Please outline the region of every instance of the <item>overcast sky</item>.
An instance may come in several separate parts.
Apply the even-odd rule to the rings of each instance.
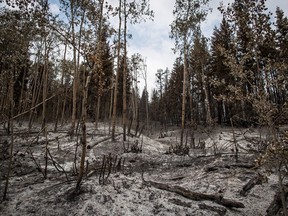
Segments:
[[[169,38],[170,26],[173,20],[173,16],[172,12],[174,7],[174,0],[150,0],[150,5],[155,14],[154,22],[150,21],[143,23],[134,25],[129,27],[129,33],[132,33],[133,37],[132,39],[128,41],[128,57],[135,53],[139,53],[147,59],[148,82],[148,91],[150,95],[152,90],[155,86],[155,74],[159,68],[165,70],[167,66],[169,70],[172,70],[173,64],[177,56],[173,54],[172,48],[174,47],[174,41]],[[234,0],[210,0],[209,7],[212,7],[212,12],[208,14],[207,19],[202,25],[202,32],[206,37],[210,37],[215,26],[218,26],[222,18],[221,14],[217,9],[221,1],[226,5]],[[283,11],[284,9],[286,17],[288,14],[288,0],[267,0],[266,4],[269,10],[274,13],[278,5]],[[52,0],[51,9],[54,13],[58,13],[59,9],[57,4],[53,4],[54,1]],[[118,0],[108,0],[108,2],[115,4]],[[143,89],[144,82],[140,79],[140,85]]]
[[[172,12],[174,7],[174,1],[168,0],[150,0],[151,7],[155,13],[154,23],[150,21],[146,23],[135,25],[130,29],[133,33],[133,39],[129,41],[129,54],[136,52],[140,53],[147,58],[148,76],[149,80],[148,84],[149,94],[151,93],[151,89],[155,86],[155,74],[158,68],[167,69],[172,70],[173,64],[177,56],[173,54],[172,48],[174,47],[174,41],[169,38],[170,27],[169,26],[173,20],[173,16]],[[221,0],[211,0],[208,6],[212,8],[212,13],[208,14],[207,19],[202,25],[203,34],[207,37],[211,36],[215,26],[218,26],[222,19],[221,13],[217,9],[220,4]],[[276,5],[283,9],[288,16],[288,0],[267,0],[267,8],[274,13],[276,9]],[[226,5],[234,0],[225,0],[221,1]]]

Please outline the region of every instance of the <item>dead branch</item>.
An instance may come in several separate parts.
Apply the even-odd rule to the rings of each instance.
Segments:
[[[176,205],[183,206],[184,207],[191,208],[191,203],[184,202],[179,199],[172,198],[174,199],[169,199],[168,201]]]
[[[193,192],[182,187],[178,186],[172,186],[167,184],[150,181],[147,181],[145,182],[156,188],[164,190],[171,192],[173,192],[189,199],[197,201],[206,200],[212,201],[223,206],[231,208],[231,207],[238,208],[245,208],[244,204],[240,202],[234,200],[228,199],[226,199],[221,196],[213,194],[206,194],[197,192]]]
[[[61,172],[62,169],[62,172],[64,172],[66,178],[69,183],[69,179],[67,174],[63,167],[57,162],[55,161],[51,154],[49,149],[47,149],[47,151],[49,155],[54,166],[58,172]],[[60,168],[61,170],[58,169]]]
[[[243,168],[251,169],[255,167],[255,164],[245,163],[234,163],[236,164],[224,165],[219,165],[209,166],[204,169],[206,172],[215,171],[219,169],[219,168],[223,168],[230,169],[234,167]]]
[[[53,95],[45,100],[39,103],[33,107],[28,110],[21,113],[15,116],[14,115],[11,119],[10,117],[10,120],[14,119],[13,120],[23,115],[28,113],[32,110],[38,107],[43,104],[43,103],[48,101],[54,97],[57,96],[55,95],[57,94]],[[8,121],[9,120],[6,120],[0,123],[1,124],[2,124]]]
[[[124,141],[123,144],[124,153],[131,153],[129,152],[136,153],[141,153],[142,151],[143,144],[142,141],[140,145],[139,142],[139,140],[137,139],[136,138],[130,146],[129,139],[128,142],[127,146],[126,146]]]
[[[24,153],[28,152],[28,148],[30,151],[30,148],[37,138],[38,141],[39,136],[43,131],[45,127],[43,128],[38,132],[37,133],[37,134],[30,142],[28,146],[24,152],[26,152]]]
[[[251,169],[255,167],[255,164],[243,163],[235,163],[237,164],[232,164],[229,166],[234,167],[244,168]]]
[[[145,126],[144,124],[141,128],[141,129],[138,135],[138,138],[140,138],[140,137],[143,132]]]
[[[98,145],[99,144],[108,140],[112,138],[110,137],[111,136],[107,137],[94,143],[90,145],[87,145],[87,149],[91,149]],[[118,133],[120,134],[115,135],[115,138],[121,135],[123,133]]]
[[[111,173],[115,173],[121,171],[121,163],[122,159],[120,156],[119,160],[117,155],[115,155],[115,156],[110,153],[107,155],[103,155],[102,165],[101,165],[99,177],[99,184],[102,185],[106,184],[107,183]],[[96,171],[96,168],[95,170],[93,173],[97,172]],[[123,166],[124,168],[124,163]]]
[[[226,214],[227,210],[226,208],[218,206],[211,206],[204,204],[206,203],[202,203],[198,205],[200,209],[203,209],[212,211],[217,212],[220,216],[224,216]]]
[[[272,216],[277,215],[277,214],[280,210],[282,207],[281,192],[279,189],[275,194],[273,199],[266,211],[266,216]],[[287,200],[288,194],[288,189],[286,184],[285,192],[284,190],[286,200]]]
[[[245,184],[240,192],[240,195],[243,196],[247,196],[248,194],[255,185],[257,185],[262,184],[265,179],[266,179],[265,176],[264,176],[259,173],[257,173],[257,175],[252,178]]]
[[[34,156],[33,157],[33,153],[29,147],[29,151],[32,159],[36,166],[38,171],[42,173],[42,174],[44,178],[44,174],[42,169],[41,168],[41,167],[37,162]]]

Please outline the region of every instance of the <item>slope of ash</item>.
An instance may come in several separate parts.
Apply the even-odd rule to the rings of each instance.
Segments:
[[[15,129],[13,160],[8,192],[8,199],[0,203],[0,215],[144,215],[265,215],[266,211],[273,199],[278,187],[278,177],[272,172],[268,172],[262,167],[255,166],[255,161],[258,156],[258,152],[265,139],[259,137],[259,131],[245,129],[217,128],[212,131],[203,130],[194,132],[194,142],[187,136],[188,153],[181,155],[173,154],[171,146],[176,146],[179,139],[179,133],[177,129],[168,131],[163,137],[156,133],[149,136],[129,136],[126,142],[122,142],[121,127],[117,128],[117,141],[111,142],[108,125],[101,124],[96,131],[92,123],[87,126],[87,138],[88,144],[85,175],[80,191],[75,191],[78,166],[81,153],[80,138],[76,136],[72,138],[67,134],[68,128],[63,127],[57,132],[49,130],[47,139],[50,154],[47,169],[47,179],[42,178],[45,165],[45,148],[46,138],[40,133],[39,127],[35,127],[32,132],[27,133],[24,126]],[[10,137],[5,134],[1,138],[0,178],[1,182],[0,194],[3,194],[8,166]],[[258,183],[247,191],[243,192],[243,188],[249,181],[259,175]],[[182,194],[171,190],[176,189],[186,191],[194,196],[204,194],[204,198],[192,199]],[[243,208],[228,207],[223,204],[223,199],[243,204]],[[168,188],[159,188],[158,183]],[[235,139],[237,143],[237,156],[235,148]]]

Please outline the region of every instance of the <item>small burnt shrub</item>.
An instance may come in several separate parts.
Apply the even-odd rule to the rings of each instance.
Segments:
[[[185,145],[177,144],[174,146],[173,144],[169,147],[168,154],[172,154],[173,153],[177,155],[183,156],[184,155],[189,155],[189,146]]]
[[[132,142],[131,146],[129,142],[126,145],[123,141],[124,152],[127,153],[142,153],[142,146],[143,148],[142,141],[140,144],[139,141],[140,140],[136,139]]]

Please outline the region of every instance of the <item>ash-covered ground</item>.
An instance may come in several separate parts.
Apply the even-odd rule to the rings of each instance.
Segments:
[[[75,136],[71,138],[68,134],[68,125],[53,133],[52,124],[47,137],[49,150],[47,171],[47,180],[43,176],[45,164],[45,153],[46,139],[40,131],[39,127],[35,127],[31,133],[27,133],[25,124],[14,129],[14,145],[12,169],[9,184],[7,199],[0,204],[0,215],[100,215],[187,215],[266,215],[266,211],[273,199],[278,187],[278,177],[271,170],[267,171],[264,167],[254,165],[267,135],[265,130],[253,129],[237,129],[233,132],[232,128],[227,127],[223,128],[219,127],[208,130],[204,128],[194,131],[194,145],[191,141],[190,134],[186,136],[189,154],[179,155],[172,153],[172,146],[176,146],[180,139],[179,129],[167,130],[164,135],[159,132],[145,136],[136,137],[128,136],[126,143],[122,142],[121,127],[117,128],[117,142],[111,142],[108,125],[102,124],[96,129],[90,122],[87,126],[87,142],[88,146],[85,167],[85,172],[80,191],[75,192],[76,181],[81,152],[80,137]],[[244,208],[227,207],[216,201],[204,199],[196,200],[191,199],[177,193],[158,188],[150,182],[162,183],[171,187],[178,186],[192,193],[211,195],[244,204]],[[1,144],[0,171],[0,194],[3,194],[8,167],[10,138],[2,129]],[[244,195],[240,193],[247,182],[259,175],[264,178]],[[237,143],[238,157],[236,157],[235,143]]]

